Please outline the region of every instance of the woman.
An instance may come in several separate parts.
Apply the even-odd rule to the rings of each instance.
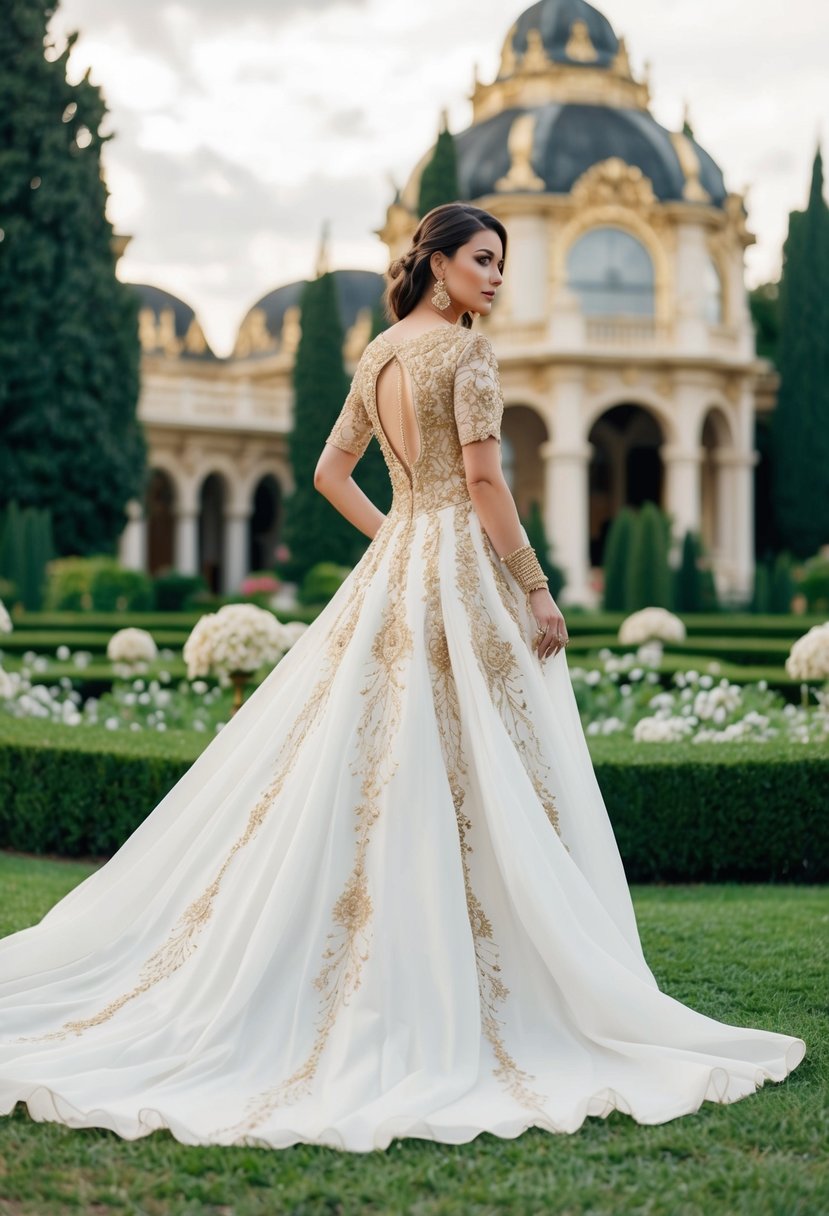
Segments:
[[[281,1147],[303,1141],[359,1152],[386,1148],[395,1136],[462,1142],[484,1131],[511,1138],[530,1126],[571,1133],[589,1116],[621,1109],[641,1123],[659,1123],[696,1110],[705,1099],[729,1103],[787,1075],[805,1055],[804,1041],[782,1033],[718,1023],[661,993],[643,956],[624,872],[583,735],[564,654],[568,634],[503,478],[498,457],[502,401],[493,349],[471,320],[489,312],[502,278],[508,236],[489,213],[457,202],[425,215],[406,254],[392,265],[386,305],[397,321],[367,345],[318,464],[314,484],[372,543],[320,616],[117,853],[31,927],[0,941],[0,1113],[23,1101],[34,1119],[108,1128],[129,1139],[166,1126],[179,1141]],[[380,443],[394,488],[393,504],[384,517],[350,478],[373,433]]]

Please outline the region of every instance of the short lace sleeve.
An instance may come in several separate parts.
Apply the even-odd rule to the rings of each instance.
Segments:
[[[497,363],[491,344],[485,335],[478,333],[470,340],[462,352],[456,367],[454,382],[454,410],[458,434],[461,445],[494,436],[500,443],[500,428],[503,411],[503,400]]]
[[[372,426],[363,401],[359,386],[359,367],[352,380],[350,388],[339,415],[325,442],[360,458],[365,451],[373,433]]]

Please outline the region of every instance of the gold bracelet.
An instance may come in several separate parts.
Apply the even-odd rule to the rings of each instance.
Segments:
[[[549,581],[542,569],[534,549],[531,545],[527,544],[521,546],[500,559],[508,568],[524,591],[528,593],[533,590],[544,587]]]

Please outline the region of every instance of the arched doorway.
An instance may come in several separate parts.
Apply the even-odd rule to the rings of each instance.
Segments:
[[[154,467],[150,472],[145,498],[145,516],[147,523],[147,542],[146,567],[151,576],[173,569],[175,564],[174,539],[174,515],[176,496],[173,479],[167,471]]]
[[[634,403],[623,403],[607,409],[593,424],[587,438],[593,449],[589,470],[589,541],[591,566],[600,567],[603,563],[605,541],[612,520],[623,506],[639,507],[647,500],[662,506],[664,473],[659,450],[663,437],[660,425],[648,410]]]
[[[208,475],[202,483],[199,496],[199,570],[205,579],[209,589],[215,593],[220,593],[223,585],[224,517],[226,490],[224,479],[220,474],[214,472]]]
[[[510,405],[504,412],[501,426],[502,448],[501,460],[505,478],[513,495],[520,517],[526,517],[532,502],[543,503],[545,494],[543,461],[539,450],[548,437],[545,423],[533,408],[523,405]]]
[[[253,492],[252,510],[249,522],[248,539],[248,569],[253,571],[270,569],[273,565],[275,548],[278,543],[282,526],[282,494],[280,482],[273,474],[266,474],[257,483]]]

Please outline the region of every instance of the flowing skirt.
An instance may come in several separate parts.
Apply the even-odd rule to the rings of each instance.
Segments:
[[[363,557],[315,621],[112,858],[56,904],[39,923],[0,940],[0,1115],[23,1102],[34,1120],[108,1129],[131,1140],[165,1127],[182,1143],[284,1147],[300,1141],[365,1152],[407,1135],[457,1144],[485,1131],[510,1139],[533,1125],[558,1134],[617,1109],[648,1125],[696,1111],[704,1100],[732,1102],[785,1077],[805,1056],[804,1042],[786,1034],[719,1023],[661,992],[643,956],[625,874],[580,723],[564,650],[543,667],[531,648],[534,625],[524,596],[499,560],[469,501],[411,517],[392,509]]]

